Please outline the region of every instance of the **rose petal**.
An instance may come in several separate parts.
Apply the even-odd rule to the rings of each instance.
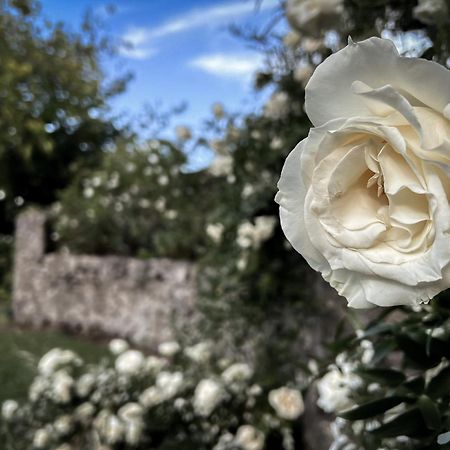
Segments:
[[[360,96],[352,92],[352,85],[354,81],[360,81],[374,89],[389,85],[403,95],[414,106],[428,106],[441,114],[448,113],[448,105],[450,101],[450,71],[438,64],[427,60],[400,57],[393,43],[388,40],[373,37],[358,43],[353,43],[331,56],[318,66],[306,87],[305,108],[310,119],[315,126],[319,126],[333,119],[344,117],[350,117],[373,116],[371,110],[361,100]],[[448,87],[443,89],[437,89],[436,86]]]

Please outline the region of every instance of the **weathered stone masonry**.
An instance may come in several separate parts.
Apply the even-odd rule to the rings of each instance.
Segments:
[[[141,260],[129,257],[76,255],[65,253],[45,253],[45,214],[30,208],[19,216],[16,224],[14,273],[13,280],[13,314],[16,322],[38,328],[46,326],[62,327],[83,333],[123,337],[141,346],[154,347],[160,342],[169,339],[172,334],[172,323],[181,320],[185,323],[194,313],[195,291],[195,266],[190,262],[161,259]]]

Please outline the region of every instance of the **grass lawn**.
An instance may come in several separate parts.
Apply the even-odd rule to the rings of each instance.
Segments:
[[[0,403],[9,398],[19,400],[26,399],[28,387],[35,374],[35,367],[40,357],[49,350],[55,347],[73,350],[87,362],[95,362],[108,353],[105,346],[98,343],[91,342],[85,338],[77,337],[54,331],[46,331],[22,330],[3,324],[0,327]]]

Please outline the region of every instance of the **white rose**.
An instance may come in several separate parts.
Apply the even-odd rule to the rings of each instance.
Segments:
[[[244,450],[261,450],[264,448],[265,438],[264,433],[254,427],[250,425],[243,425],[238,428],[236,435],[235,442]]]
[[[336,368],[333,368],[318,381],[317,386],[319,397],[317,401],[318,406],[326,412],[331,413],[342,411],[350,407],[353,403],[350,397],[352,391],[351,386],[354,385],[352,378],[357,376],[351,374],[345,373]]]
[[[359,43],[350,42],[347,47],[326,59],[316,70],[306,88],[306,111],[315,127],[287,158],[281,176],[276,200],[279,204],[282,228],[292,245],[340,294],[348,299],[350,306],[358,308],[404,304],[414,305],[428,300],[450,285],[450,155],[450,71],[434,62],[400,57],[392,42],[377,38],[371,38]]]
[[[134,350],[128,350],[121,354],[120,354],[116,360],[115,365],[116,370],[121,374],[126,375],[134,375],[140,372],[144,368],[146,360],[144,356],[140,351]]]
[[[424,24],[433,25],[444,22],[448,22],[449,18],[448,14],[449,12],[447,5],[446,0],[419,0],[418,4],[413,10],[413,16]]]
[[[197,414],[204,417],[208,417],[223,399],[225,394],[223,388],[220,384],[215,381],[211,379],[204,379],[199,382],[195,390],[194,394],[194,398],[193,402],[194,410]]]
[[[277,389],[270,391],[268,396],[269,404],[272,406],[279,417],[288,420],[295,420],[304,412],[304,405],[301,393],[298,390],[282,387]]]
[[[317,35],[331,27],[336,26],[344,10],[343,5],[343,0],[287,0],[286,7],[286,16],[291,26],[295,29],[301,32],[313,35]]]

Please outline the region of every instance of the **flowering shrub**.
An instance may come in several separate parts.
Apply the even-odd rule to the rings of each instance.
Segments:
[[[393,308],[373,319],[367,326],[353,334],[345,334],[331,344],[334,356],[330,362],[323,361],[323,369],[317,368],[313,371],[311,386],[317,387],[318,395],[317,406],[335,417],[332,427],[334,441],[330,449],[377,450],[381,449],[398,450],[414,450],[447,448],[440,446],[450,442],[450,396],[449,392],[450,368],[450,326],[449,293],[442,293],[429,304],[412,308],[402,307]]]
[[[205,177],[184,173],[183,169],[186,162],[186,156],[175,144],[159,140],[152,140],[142,144],[119,142],[114,150],[104,155],[103,162],[100,167],[82,172],[71,186],[62,193],[60,201],[53,206],[52,238],[54,246],[69,248],[73,252],[100,254],[111,253],[147,257],[160,256],[191,259],[200,254],[205,245],[204,230],[204,210],[208,208],[208,197],[200,204],[198,198],[202,190],[207,189]]]
[[[11,449],[129,449],[168,448],[231,450],[295,449],[296,429],[304,407],[300,391],[292,387],[266,386],[258,383],[258,376],[250,366],[245,363],[226,360],[215,355],[212,343],[204,341],[182,349],[176,341],[160,344],[159,355],[147,356],[137,350],[129,348],[125,341],[114,339],[110,344],[112,357],[93,365],[87,365],[72,351],[55,348],[42,357],[37,367],[38,373],[29,388],[28,400],[23,406],[11,399],[2,404],[2,437]]]

